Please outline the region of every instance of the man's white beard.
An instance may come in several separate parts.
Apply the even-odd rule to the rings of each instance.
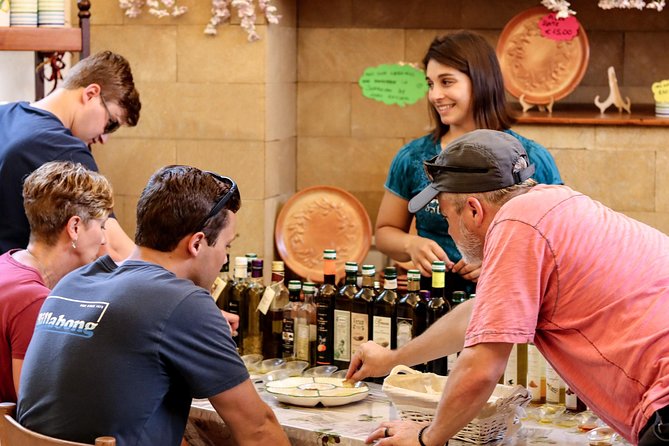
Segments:
[[[463,223],[462,219],[460,217],[458,224],[462,239],[460,243],[455,242],[456,246],[462,255],[464,261],[468,264],[479,264],[482,262],[483,252],[483,241],[478,238],[474,233],[467,230]]]

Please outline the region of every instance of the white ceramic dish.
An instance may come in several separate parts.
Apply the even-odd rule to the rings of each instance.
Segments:
[[[365,398],[368,394],[369,389],[365,383],[361,382],[356,383],[353,387],[344,387],[342,379],[338,378],[322,377],[294,377],[281,380],[268,382],[266,385],[265,390],[274,396],[278,401],[289,404],[308,407],[316,406],[319,403],[326,407],[343,405],[359,401]]]

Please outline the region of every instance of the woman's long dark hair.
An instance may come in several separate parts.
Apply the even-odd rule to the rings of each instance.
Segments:
[[[508,129],[515,121],[509,110],[505,97],[503,78],[497,57],[494,50],[481,35],[466,31],[460,31],[455,33],[436,37],[431,44],[422,62],[424,67],[432,60],[456,69],[469,77],[472,83],[473,105],[473,115],[477,128],[483,129],[502,130]],[[432,134],[435,143],[441,140],[442,136],[448,132],[449,126],[442,123],[439,115],[434,107],[428,102],[431,115],[435,125]]]

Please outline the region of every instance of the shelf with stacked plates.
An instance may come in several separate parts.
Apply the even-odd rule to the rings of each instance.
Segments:
[[[646,105],[642,104],[633,106],[630,114],[613,110],[602,113],[591,104],[573,105],[561,104],[550,113],[543,111],[532,111],[522,112],[519,108],[514,110],[517,120],[517,124],[528,125],[552,125],[627,126],[669,127],[669,118],[656,117],[655,106],[651,104]]]
[[[82,59],[90,54],[90,0],[77,0],[79,28],[6,27],[0,27],[0,51],[33,51],[35,55],[35,62],[37,67],[41,66],[55,54],[67,52],[79,52]],[[35,90],[36,100],[44,97],[44,81],[41,70],[37,70],[35,77]]]

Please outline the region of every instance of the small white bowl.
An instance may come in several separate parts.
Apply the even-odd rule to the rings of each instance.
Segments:
[[[305,376],[323,377],[332,375],[337,369],[339,367],[332,365],[321,365],[323,366],[318,366],[310,368],[304,371],[302,375]]]

